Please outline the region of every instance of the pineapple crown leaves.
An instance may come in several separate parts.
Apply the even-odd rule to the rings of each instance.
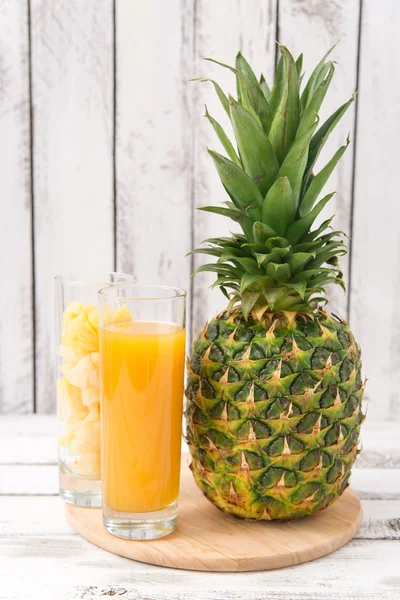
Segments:
[[[231,141],[218,121],[205,108],[205,116],[213,128],[227,156],[208,149],[229,199],[221,206],[206,206],[199,209],[231,218],[241,227],[242,233],[204,241],[209,245],[193,251],[217,257],[217,262],[203,265],[195,272],[210,271],[217,275],[213,288],[218,286],[230,301],[229,308],[240,302],[243,316],[262,315],[264,311],[291,311],[308,312],[314,310],[320,302],[326,302],[325,287],[333,282],[345,289],[337,258],[347,252],[341,232],[331,230],[331,218],[313,230],[317,217],[332,197],[333,192],[319,199],[320,194],[349,143],[349,138],[318,173],[314,174],[315,164],[328,137],[354,100],[354,96],[340,107],[321,125],[318,115],[334,75],[335,64],[327,59],[333,48],[329,50],[317,65],[306,83],[302,85],[302,54],[295,60],[287,48],[279,44],[281,54],[271,89],[263,76],[257,78],[252,68],[239,51],[234,68],[212,59],[206,59],[232,71],[236,78],[237,99],[225,94],[216,81],[209,79],[199,79],[211,82],[232,126],[235,144]]]

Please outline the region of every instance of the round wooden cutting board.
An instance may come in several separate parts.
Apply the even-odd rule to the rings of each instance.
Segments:
[[[147,563],[181,569],[208,571],[249,571],[275,569],[310,561],[335,551],[351,540],[360,527],[362,516],[360,501],[354,492],[348,490],[330,507],[316,515],[288,522],[259,522],[243,521],[224,514],[208,502],[197,487],[188,466],[189,459],[186,455],[183,459],[178,523],[176,531],[160,540],[138,541],[122,540],[108,533],[103,526],[101,509],[92,509],[66,505],[66,514],[72,526],[87,540],[99,547],[121,556]]]

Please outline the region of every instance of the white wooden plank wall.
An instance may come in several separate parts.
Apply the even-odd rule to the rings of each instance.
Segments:
[[[338,126],[321,160],[327,160],[350,132],[352,143],[327,186],[327,191],[337,190],[333,208],[338,228],[353,234],[349,256],[341,262],[349,289],[349,304],[339,290],[331,292],[332,309],[348,317],[363,348],[366,371],[368,377],[369,419],[400,419],[400,401],[395,375],[400,363],[399,320],[396,301],[400,284],[396,272],[398,243],[395,152],[389,152],[400,126],[400,115],[396,101],[400,88],[400,77],[392,65],[400,44],[397,29],[400,13],[397,0],[338,0],[330,3],[311,0],[181,0],[142,2],[138,0],[21,0],[0,2],[0,192],[2,217],[0,224],[0,412],[53,412],[55,407],[53,376],[53,312],[52,279],[56,272],[119,269],[132,272],[140,281],[181,286],[190,291],[188,329],[200,329],[226,302],[220,292],[207,290],[213,278],[204,274],[191,278],[190,273],[208,257],[184,257],[206,237],[229,232],[229,223],[220,217],[195,211],[196,207],[222,200],[224,192],[205,147],[220,148],[210,124],[203,118],[205,101],[211,114],[227,127],[226,118],[210,83],[188,82],[191,77],[215,77],[226,91],[235,92],[232,73],[201,59],[207,55],[232,64],[239,49],[271,81],[275,64],[276,38],[297,53],[304,51],[306,72],[331,45],[341,40],[331,57],[339,63],[322,119],[359,88],[359,98]]]
[[[191,117],[188,81],[191,75],[193,3],[182,0],[144,2],[117,0],[116,5],[116,169],[117,265],[120,270],[133,273],[141,283],[170,285],[189,289],[191,260],[184,256],[191,250],[191,223],[192,219],[191,196]]]
[[[34,146],[33,162],[35,249],[35,287],[36,355],[36,406],[39,413],[54,410],[55,400],[53,377],[54,346],[52,278],[58,272],[106,271],[113,269],[113,164],[112,160],[113,68],[112,46],[113,34],[112,0],[67,1],[31,0],[32,73],[34,120],[33,134]]]
[[[373,0],[363,0],[360,64],[360,85],[357,129],[357,159],[355,175],[355,202],[354,206],[350,306],[350,319],[363,350],[364,367],[368,377],[369,418],[400,420],[400,396],[398,382],[400,367],[400,316],[398,298],[400,291],[399,252],[400,244],[400,204],[398,200],[398,154],[396,140],[400,134],[400,106],[398,100],[400,92],[400,73],[394,66],[393,59],[399,48],[398,25],[400,21],[400,3],[395,1],[377,2]]]
[[[0,225],[0,275],[1,281],[0,308],[0,412],[31,412],[33,408],[33,340],[32,305],[33,300],[31,238],[32,212],[31,208],[30,135],[28,8],[27,1],[4,0],[0,6],[0,191],[1,212]]]

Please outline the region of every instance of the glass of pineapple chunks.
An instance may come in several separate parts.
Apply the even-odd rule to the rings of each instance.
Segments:
[[[122,283],[135,283],[134,277],[121,273],[99,273],[87,275],[59,275],[55,278],[56,344],[57,366],[56,374],[59,433],[58,443],[60,495],[67,503],[88,507],[101,507],[100,419],[99,344],[98,329],[99,323],[97,296],[99,289],[107,285]],[[130,319],[130,313],[124,305],[109,315],[110,322],[121,322]]]

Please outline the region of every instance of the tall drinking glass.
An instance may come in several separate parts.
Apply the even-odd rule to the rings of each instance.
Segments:
[[[56,374],[59,426],[59,471],[60,495],[67,503],[88,507],[101,507],[100,438],[100,421],[99,336],[98,292],[101,287],[118,283],[135,283],[133,276],[120,273],[93,273],[76,275],[60,275],[55,278],[56,338],[57,370]],[[114,316],[122,321],[126,317],[121,313]]]
[[[100,327],[101,423],[103,516],[106,529],[118,537],[137,540],[153,539],[167,535],[175,528],[178,508],[184,379],[185,343],[185,314],[186,294],[184,290],[169,287],[120,285],[102,289],[99,293]],[[124,322],[115,322],[114,315],[122,310],[127,315]]]

